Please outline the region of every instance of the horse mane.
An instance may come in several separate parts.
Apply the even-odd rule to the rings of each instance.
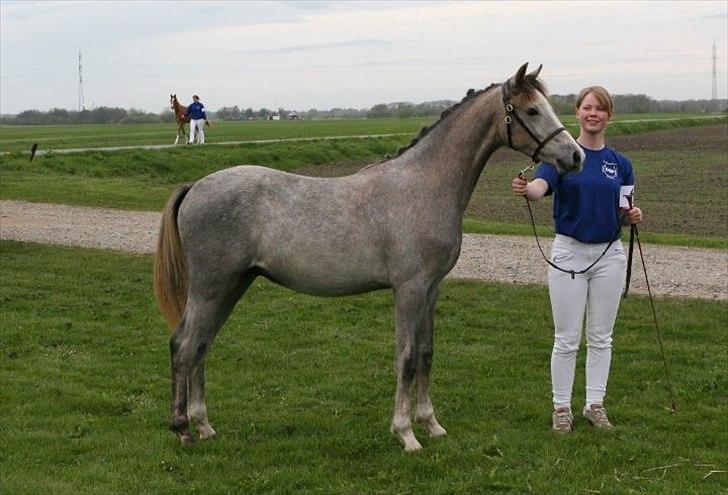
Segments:
[[[541,94],[548,99],[548,91],[545,83],[538,79],[527,75],[519,86],[515,88],[509,83],[507,84],[512,96],[521,94],[525,102],[530,102],[534,100],[539,92]]]
[[[400,147],[394,156],[387,156],[382,162],[398,157],[408,150],[413,147],[451,114],[465,103],[471,101],[480,95],[491,90],[495,87],[499,87],[506,83],[512,96],[521,95],[528,102],[533,101],[538,93],[548,96],[547,89],[545,84],[536,78],[526,76],[521,84],[515,89],[509,80],[505,83],[493,83],[484,89],[479,90],[469,89],[463,99],[442,112],[438,121],[429,126],[424,126],[416,137],[406,146]]]

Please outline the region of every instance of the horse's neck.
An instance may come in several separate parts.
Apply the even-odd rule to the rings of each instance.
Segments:
[[[498,131],[498,105],[500,101],[495,91],[490,91],[448,117],[436,127],[416,146],[410,150],[424,166],[422,168],[422,181],[437,189],[437,196],[446,197],[459,214],[463,214],[485,165],[492,153],[503,144]]]
[[[186,111],[186,107],[181,105],[176,99],[174,103],[175,112],[177,116],[183,115]]]

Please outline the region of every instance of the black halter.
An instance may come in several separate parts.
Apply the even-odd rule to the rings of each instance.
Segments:
[[[531,156],[534,163],[538,162],[538,154],[549,141],[563,131],[567,131],[565,127],[560,127],[551,132],[544,140],[540,140],[529,128],[524,121],[523,121],[510,101],[510,96],[508,92],[508,84],[504,83],[502,86],[502,99],[504,103],[506,115],[504,120],[507,127],[507,135],[509,147],[513,148],[512,141],[512,132],[511,125],[514,118],[529,135],[538,145],[536,149]]]

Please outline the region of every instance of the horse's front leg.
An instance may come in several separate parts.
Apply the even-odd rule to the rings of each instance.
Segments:
[[[402,286],[396,287],[394,291],[395,307],[396,347],[396,359],[395,363],[397,378],[394,413],[390,429],[392,433],[399,437],[404,446],[405,452],[417,451],[422,448],[415,436],[412,429],[410,395],[418,364],[418,335],[422,330],[425,323],[427,311],[426,304],[427,284],[420,282],[410,282]]]
[[[435,309],[439,292],[439,282],[428,292],[427,305],[427,315],[425,323],[417,341],[418,345],[418,358],[416,376],[417,402],[415,414],[415,421],[422,425],[431,437],[446,436],[446,430],[435,420],[434,409],[430,396],[430,376],[433,354],[433,342]]]

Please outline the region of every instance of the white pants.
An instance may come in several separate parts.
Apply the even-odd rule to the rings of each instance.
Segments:
[[[615,321],[625,280],[627,259],[620,240],[616,240],[601,260],[585,274],[577,275],[572,279],[571,275],[549,267],[548,280],[555,332],[551,363],[554,408],[571,407],[571,399],[575,370],[576,356],[580,344],[585,313],[586,311],[586,338],[587,346],[586,369],[586,405],[601,404],[604,400],[610,367],[613,326]],[[579,271],[593,263],[605,249],[608,244],[586,244],[570,237],[557,234],[552,247],[551,261],[565,269]]]
[[[201,145],[205,143],[204,130],[204,119],[190,119],[190,130],[189,134],[190,134],[189,142],[191,145],[194,141],[195,135],[195,131],[198,130],[198,141]]]

